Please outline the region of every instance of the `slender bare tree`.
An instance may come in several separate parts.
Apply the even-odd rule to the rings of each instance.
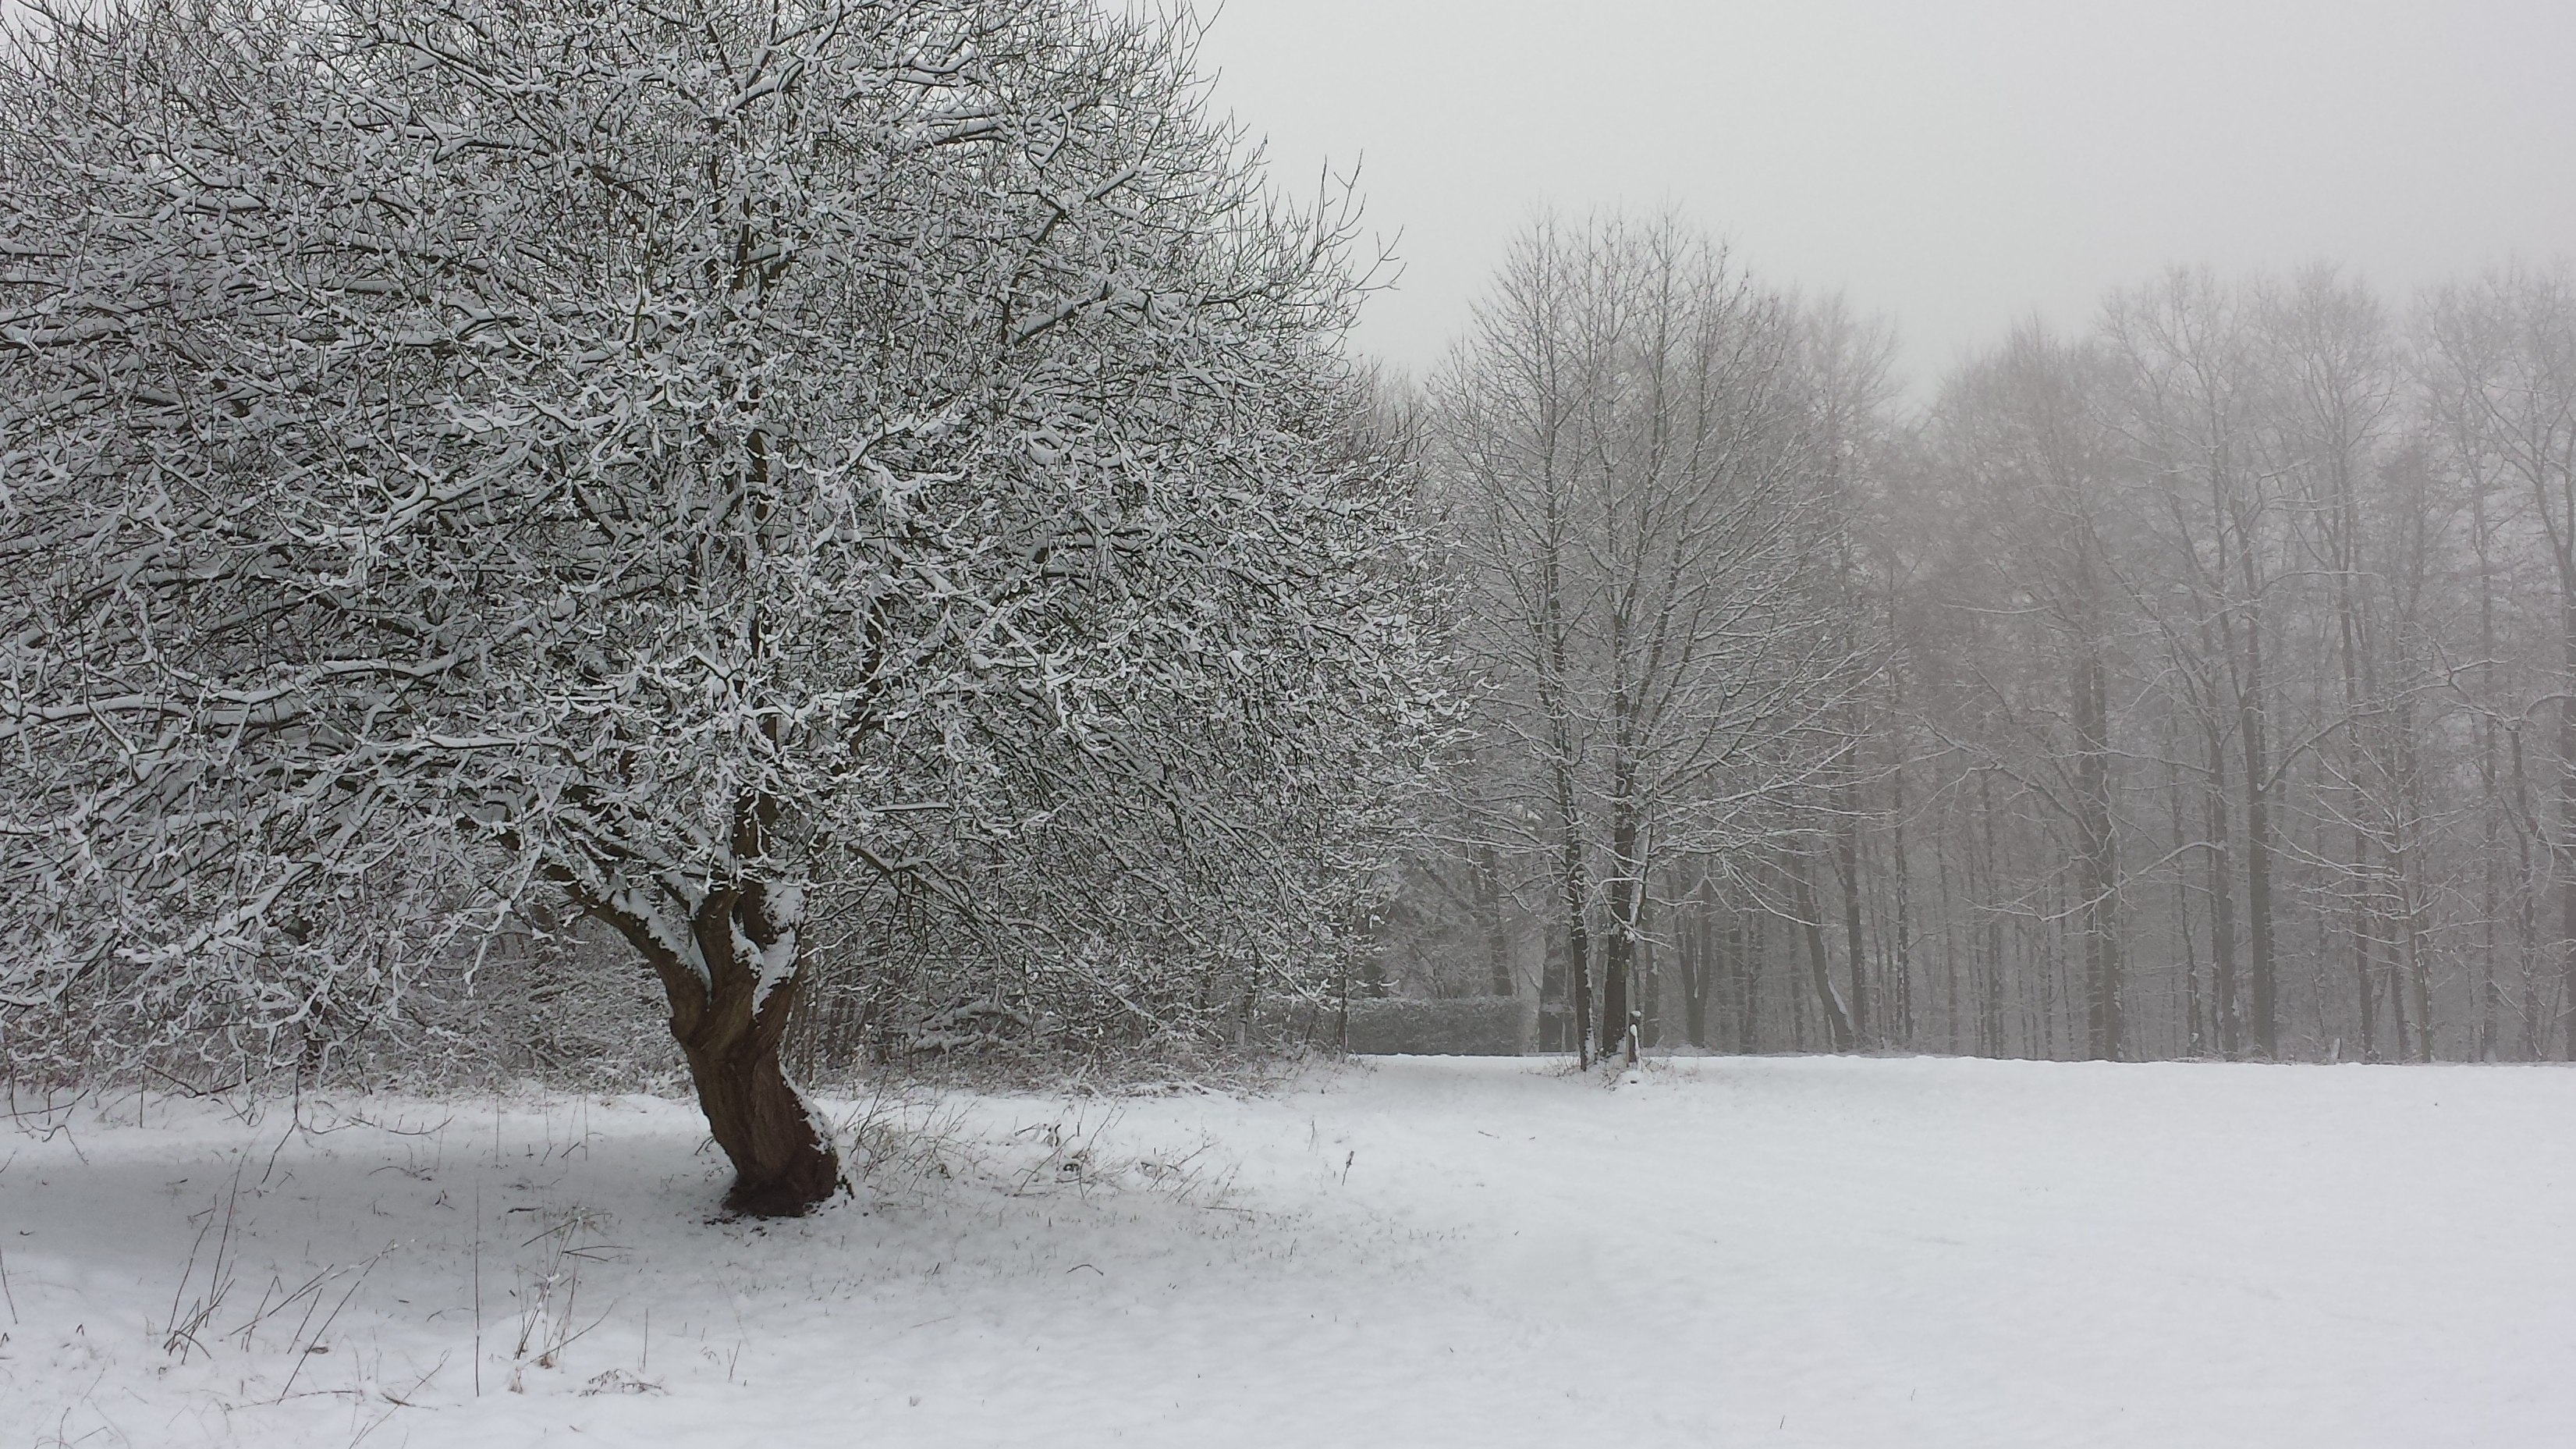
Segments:
[[[1833,736],[1825,711],[1857,688],[1859,647],[1838,625],[1831,576],[1843,554],[1840,505],[1820,445],[1815,384],[1798,309],[1747,280],[1711,242],[1677,222],[1607,219],[1578,231],[1542,221],[1518,240],[1470,339],[1434,385],[1432,465],[1442,482],[1468,594],[1466,647],[1486,701],[1483,725],[1518,762],[1492,775],[1494,788],[1531,797],[1496,818],[1547,821],[1547,839],[1514,841],[1525,860],[1544,852],[1569,951],[1576,1029],[1586,1027],[1596,938],[1601,992],[1598,1050],[1634,1052],[1640,1020],[1640,956],[1655,929],[1649,907],[1668,862],[1688,857],[1749,867],[1790,792],[1817,781]]]

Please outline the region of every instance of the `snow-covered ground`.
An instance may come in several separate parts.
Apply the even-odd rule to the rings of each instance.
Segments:
[[[921,1145],[877,1168],[856,1198],[791,1224],[710,1223],[723,1175],[687,1107],[641,1098],[343,1099],[245,1123],[213,1104],[160,1099],[81,1113],[52,1135],[0,1139],[0,1445],[801,1444],[1542,1445],[1586,1435],[1644,1445],[2546,1445],[2576,1434],[2576,1071],[2535,1068],[2087,1066],[1930,1060],[1714,1059],[1668,1064],[1613,1088],[1535,1061],[1389,1059],[1255,1098],[1191,1095],[1076,1102],[974,1095],[902,1108]]]

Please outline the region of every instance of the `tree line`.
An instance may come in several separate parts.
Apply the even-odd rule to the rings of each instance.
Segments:
[[[2334,267],[2234,278],[2184,268],[2112,294],[2080,333],[2026,322],[1909,407],[1888,380],[1889,335],[1825,303],[1760,289],[1677,222],[1534,227],[1420,404],[1456,569],[1476,598],[1461,684],[1482,714],[1425,848],[1409,857],[1379,935],[1401,989],[1541,996],[1551,1041],[1761,1050],[1885,1048],[2018,1056],[2420,1060],[2576,1057],[2576,461],[2576,287],[2563,270],[2511,264],[2394,305]]]

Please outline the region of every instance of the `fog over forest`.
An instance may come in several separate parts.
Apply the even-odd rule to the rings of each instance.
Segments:
[[[2563,844],[2576,821],[2576,736],[2560,720],[2576,660],[2576,286],[2558,269],[2512,264],[2432,290],[2401,310],[2331,266],[2238,278],[2179,268],[2109,295],[2094,326],[2064,334],[2032,322],[1948,376],[1923,410],[1896,406],[1886,331],[1763,286],[1681,222],[1542,223],[1523,240],[1460,359],[1424,391],[1425,445],[1464,590],[1483,721],[1458,768],[1453,858],[1426,853],[1395,909],[1394,980],[1436,992],[1503,991],[1517,973],[1605,981],[1604,1022],[1640,1012],[1647,1041],[1751,1051],[1885,1046],[2009,1056],[2576,1057],[2576,905]],[[1561,897],[1566,916],[1515,948],[1521,906]],[[1550,987],[1581,1018],[1580,989]]]
[[[2040,0],[1824,0],[1798,5],[1701,5],[1679,0],[1606,0],[1575,18],[1543,0],[1497,0],[1467,24],[1441,0],[1229,0],[1199,45],[1218,100],[1264,141],[1285,184],[1356,171],[1373,231],[1392,239],[1403,264],[1394,289],[1371,299],[1354,338],[1406,374],[1425,375],[1466,328],[1469,308],[1534,210],[1679,209],[1731,241],[1740,260],[1776,285],[1847,296],[1856,310],[1899,322],[1896,372],[1911,401],[1927,403],[1942,374],[2034,315],[2064,330],[2088,326],[2105,291],[2149,280],[2169,265],[2207,265],[2229,275],[2334,260],[2398,301],[2496,262],[2557,258],[2576,234],[2576,197],[2563,182],[2576,126],[2559,59],[2576,47],[2576,12],[2531,0],[2253,0],[2069,7]]]
[[[1814,829],[1784,857],[1698,869],[1693,804],[1598,804],[1585,890],[1637,893],[1641,985],[1657,1039],[1770,1050],[1861,1040],[1918,1049],[2040,1055],[2532,1056],[2576,1051],[2564,1002],[2576,963],[2558,735],[2568,373],[2566,238],[2576,234],[2576,190],[2560,184],[2576,109],[2540,69],[2571,21],[2545,6],[2160,7],[2152,13],[2001,4],[1938,10],[1848,3],[1748,14],[1634,2],[1574,31],[1525,6],[1460,31],[1431,7],[1231,7],[1204,47],[1283,167],[1356,172],[1394,259],[1354,338],[1418,384],[1439,488],[1476,469],[1440,449],[1441,423],[1497,355],[1543,335],[1522,289],[1552,286],[1586,316],[1594,379],[1524,387],[1572,410],[1619,409],[1632,362],[1609,355],[1664,327],[1806,328],[1823,353],[1831,522],[1853,665],[1877,677],[1831,726],[1855,740],[1833,775],[1803,787]],[[1497,780],[1463,851],[1400,904],[1393,974],[1414,990],[1490,990],[1512,972],[1565,972],[1566,922],[1535,947],[1460,903],[1563,895],[1528,824],[1498,829],[1491,812],[1539,808]],[[1599,576],[1566,581],[1601,695],[1579,707],[1608,738],[1644,667],[1600,658],[1673,617],[1639,582],[1648,559],[1724,573],[1735,556],[1613,475],[1570,486],[1600,532],[1562,538]],[[1809,319],[1709,322],[1655,281],[1699,245],[1725,251],[1678,267]],[[1484,532],[1450,512],[1471,571],[1549,544]],[[1565,743],[1608,783],[1630,765],[1575,727]],[[1537,277],[1559,245],[1625,278]],[[1566,75],[1620,76],[1620,105],[1596,113]],[[1659,415],[1617,427],[1724,429]],[[1410,67],[1427,49],[1471,63]]]

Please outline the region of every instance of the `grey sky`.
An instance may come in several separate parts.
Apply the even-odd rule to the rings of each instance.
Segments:
[[[2576,4],[2509,1],[2255,0],[2137,5],[1883,0],[1543,3],[1538,0],[1225,0],[1202,55],[1222,72],[1217,99],[1270,141],[1283,182],[1361,157],[1371,225],[1401,236],[1401,286],[1371,301],[1360,344],[1417,373],[1461,330],[1506,237],[1538,206],[1675,205],[1731,239],[1739,256],[1772,280],[1845,291],[1859,309],[1893,316],[1916,388],[2027,313],[2079,324],[2107,287],[2145,280],[2168,262],[2280,268],[2337,259],[2395,294],[2512,255],[2576,255]]]

